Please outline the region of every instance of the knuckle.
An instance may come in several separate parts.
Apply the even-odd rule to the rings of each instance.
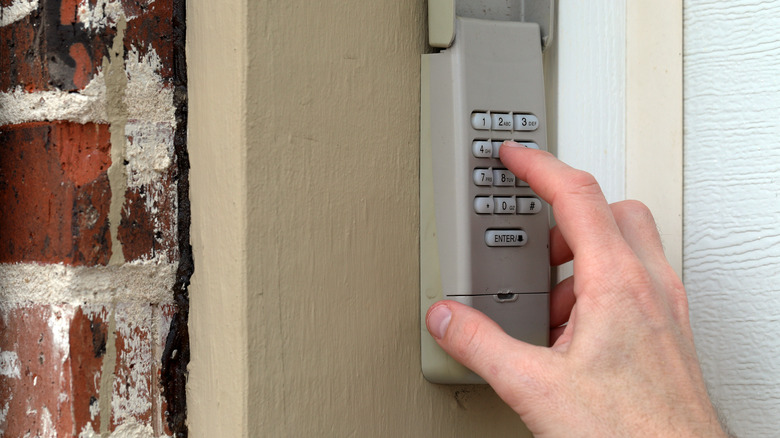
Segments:
[[[665,285],[669,299],[677,315],[687,318],[688,312],[688,304],[687,293],[681,280],[674,274],[672,274],[672,278],[668,279],[666,285]]]
[[[567,183],[570,192],[576,194],[593,195],[602,193],[601,189],[597,181],[593,175],[585,171],[579,170],[574,170],[569,177]]]
[[[617,217],[615,219],[629,222],[636,225],[649,226],[655,228],[656,224],[652,212],[645,204],[640,201],[634,200],[627,200],[614,204],[614,213]]]

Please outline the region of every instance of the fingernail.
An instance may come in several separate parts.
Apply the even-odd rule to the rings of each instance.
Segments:
[[[526,147],[514,141],[510,140],[506,140],[501,144],[510,147],[523,148]]]
[[[428,329],[432,336],[438,339],[443,338],[450,322],[452,313],[448,306],[444,304],[437,305],[429,311],[426,322]]]

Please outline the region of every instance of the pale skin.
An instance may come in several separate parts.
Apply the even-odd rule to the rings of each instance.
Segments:
[[[557,225],[550,232],[551,265],[557,266],[573,259],[574,274],[551,289],[551,348],[533,346],[510,337],[480,311],[452,301],[438,301],[429,309],[425,320],[429,331],[444,350],[485,379],[537,437],[642,437],[727,437],[709,400],[695,351],[684,287],[665,257],[656,225],[648,208],[635,200],[608,204],[596,180],[587,173],[569,167],[548,153],[505,142],[499,153],[505,166],[552,206]]]

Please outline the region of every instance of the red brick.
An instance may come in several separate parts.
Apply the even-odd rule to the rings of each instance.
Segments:
[[[162,177],[159,185],[129,189],[126,194],[126,202],[118,232],[125,260],[153,259],[158,257],[164,260],[176,260],[178,256],[177,238],[175,226],[176,222],[176,205],[175,192],[169,188],[175,185],[175,169],[171,168]]]
[[[107,125],[60,123],[32,123],[0,127],[0,210],[0,263],[27,262],[62,263],[74,265],[104,265],[109,261],[111,244],[108,220],[111,193],[107,176],[109,145],[109,137]]]
[[[100,414],[93,418],[90,408],[94,411],[98,405],[100,394],[100,376],[102,368],[103,359],[106,352],[108,333],[108,326],[101,313],[90,316],[84,313],[81,308],[77,308],[71,321],[69,332],[70,361],[72,376],[72,393],[71,406],[76,433],[81,432],[89,422],[95,431],[100,431]]]
[[[0,375],[0,407],[8,407],[4,422],[0,422],[0,429],[9,437],[42,436],[76,436],[87,427],[100,433],[100,397],[111,394],[112,409],[110,431],[129,420],[152,427],[156,435],[170,435],[163,418],[167,410],[161,397],[159,382],[160,365],[154,358],[154,352],[162,351],[171,317],[176,310],[170,305],[119,304],[121,305],[91,305],[83,307],[64,305],[34,305],[5,308],[0,313],[0,351],[15,358],[10,368],[19,372]],[[106,353],[111,350],[106,343],[114,340],[115,366],[109,392],[100,387]],[[108,330],[112,311],[117,327],[114,337]]]
[[[60,333],[52,329],[51,322],[63,323],[66,328],[70,318],[67,311],[55,308],[30,306],[6,310],[0,313],[0,350],[7,353],[15,353],[18,359],[19,377],[5,376],[0,375],[0,406],[8,406],[5,423],[0,426],[7,437],[38,436],[53,436],[46,433],[48,428],[54,428],[58,436],[72,436],[74,424],[70,413],[71,391],[71,374],[67,371],[69,367],[68,352],[58,347]]]
[[[78,21],[77,16],[78,0],[60,0],[60,24],[65,25],[73,25]]]
[[[59,89],[69,91],[83,89],[99,70],[104,57],[108,57],[117,30],[112,26],[105,26],[98,30],[88,29],[78,21],[77,9],[81,2],[77,0],[40,0],[39,10],[20,20],[0,28],[0,41],[8,42],[0,45],[0,91],[9,91],[19,86],[28,91]],[[124,41],[125,54],[134,47],[142,56],[151,48],[156,51],[161,60],[162,67],[159,72],[164,79],[171,79],[173,70],[173,42],[170,38],[173,32],[172,0],[160,0],[150,3],[146,0],[122,0],[126,17],[132,17],[127,23]],[[98,1],[90,0],[89,5],[94,8]]]
[[[28,91],[48,89],[48,71],[45,54],[41,52],[40,43],[36,37],[36,30],[41,26],[41,20],[39,16],[31,15],[21,20],[0,28],[0,54],[0,91],[8,91],[13,89],[17,86],[21,86]]]

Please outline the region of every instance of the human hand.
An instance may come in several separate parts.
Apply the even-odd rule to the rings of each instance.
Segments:
[[[518,413],[535,436],[655,436],[725,436],[707,394],[694,347],[684,287],[664,256],[662,245],[651,212],[640,202],[626,201],[609,205],[593,176],[569,167],[546,152],[526,148],[506,141],[499,152],[504,165],[551,205],[558,225],[550,231],[551,264],[555,266],[573,260],[574,275],[556,285],[551,292],[551,348],[534,346],[512,338],[480,311],[452,301],[441,301],[430,307],[425,320],[429,331],[446,352],[485,379],[500,397]]]

